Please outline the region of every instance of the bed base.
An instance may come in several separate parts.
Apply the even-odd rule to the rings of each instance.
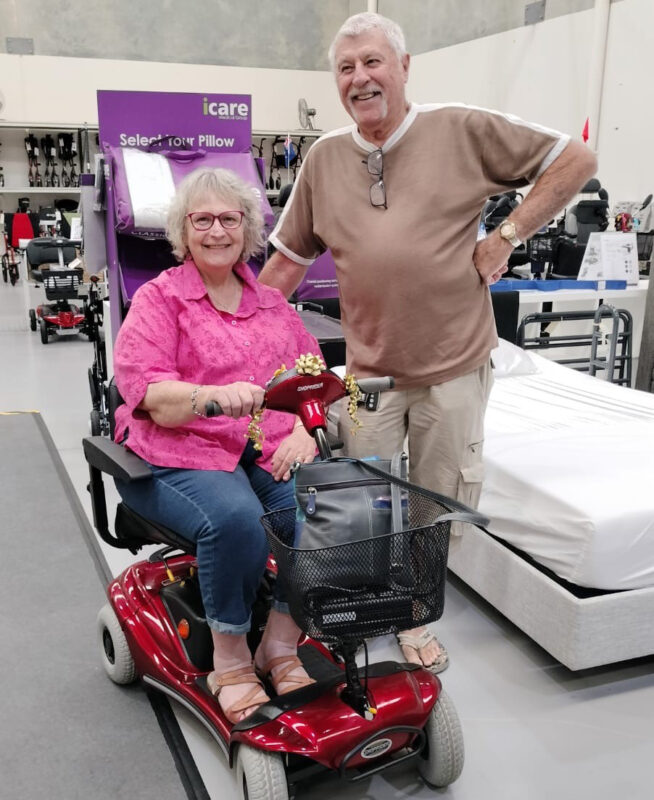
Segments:
[[[579,597],[492,536],[476,528],[467,525],[463,535],[452,542],[448,565],[453,572],[495,608],[568,669],[575,671],[642,657],[654,654],[654,587],[641,589],[604,593],[588,597]]]

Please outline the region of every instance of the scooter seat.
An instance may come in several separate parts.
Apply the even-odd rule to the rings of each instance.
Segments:
[[[194,543],[162,525],[153,522],[143,517],[121,502],[117,506],[114,530],[117,538],[132,542],[139,541],[145,544],[162,544],[172,546],[191,555],[196,555],[196,547]]]

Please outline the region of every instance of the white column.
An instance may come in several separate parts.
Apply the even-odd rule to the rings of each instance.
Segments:
[[[606,56],[606,49],[609,25],[610,5],[610,0],[595,0],[593,45],[589,62],[589,73],[587,107],[587,114],[589,121],[589,134],[588,145],[593,151],[597,150],[599,134],[599,128]]]

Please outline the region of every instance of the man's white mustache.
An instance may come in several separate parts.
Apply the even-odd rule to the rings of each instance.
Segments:
[[[382,88],[376,84],[372,83],[362,88],[350,91],[348,95],[348,99],[352,100],[358,96],[372,92],[378,92],[383,93]]]

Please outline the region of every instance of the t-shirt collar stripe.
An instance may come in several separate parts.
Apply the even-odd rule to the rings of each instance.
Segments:
[[[398,142],[407,131],[416,118],[419,109],[415,103],[411,103],[409,110],[407,114],[400,125],[383,144],[381,150],[385,153]],[[363,149],[368,152],[372,152],[380,148],[375,145],[365,140],[360,134],[356,126],[352,126],[352,135],[355,142]]]

